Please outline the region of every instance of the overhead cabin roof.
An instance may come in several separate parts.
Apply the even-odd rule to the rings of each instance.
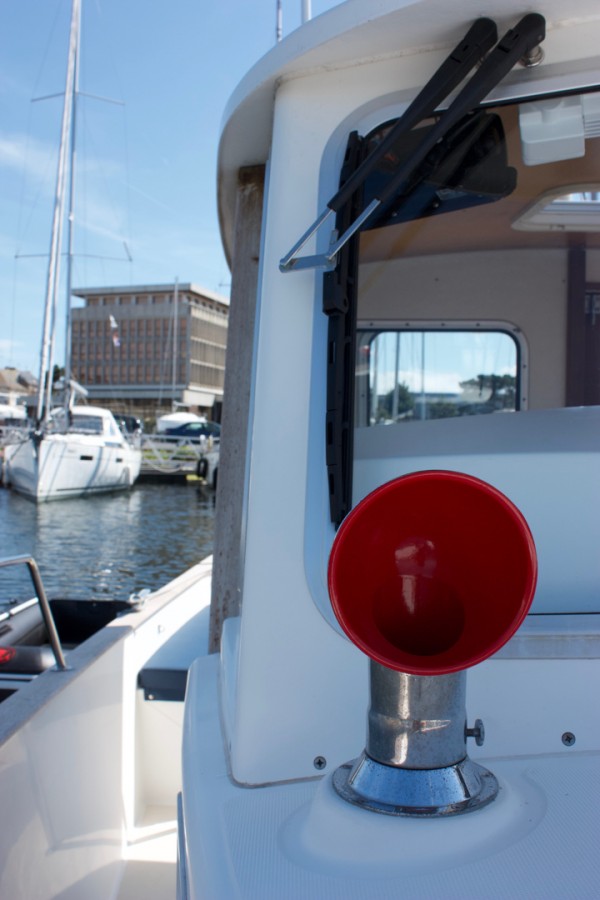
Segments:
[[[270,147],[275,96],[280,82],[301,76],[394,57],[450,48],[456,44],[469,22],[482,15],[494,18],[501,34],[527,12],[541,12],[547,19],[546,49],[550,46],[552,30],[600,19],[600,5],[597,0],[574,0],[570,4],[560,0],[541,0],[525,3],[521,0],[462,0],[458,3],[441,0],[348,0],[293,32],[257,63],[240,83],[230,99],[224,114],[218,158],[218,201],[221,235],[226,255],[230,260],[237,177],[239,168],[267,163]],[[547,52],[547,62],[540,67],[552,63],[552,54]]]

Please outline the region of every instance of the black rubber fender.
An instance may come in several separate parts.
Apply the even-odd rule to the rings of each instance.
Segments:
[[[0,649],[0,673],[39,674],[55,664],[55,657],[49,645],[37,646],[20,645],[16,646],[2,645]]]

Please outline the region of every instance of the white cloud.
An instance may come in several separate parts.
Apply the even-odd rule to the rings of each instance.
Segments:
[[[48,143],[33,139],[21,134],[13,134],[11,135],[0,135],[0,166],[21,174],[36,181],[45,180],[56,164],[57,149]]]
[[[451,371],[426,371],[424,379],[424,388],[427,393],[460,393],[459,383],[462,379],[459,373]],[[412,392],[419,392],[423,388],[420,371],[410,370],[405,371],[401,371],[399,379],[400,383],[406,383]],[[393,385],[393,374],[391,376]]]
[[[4,355],[10,353],[11,350],[18,350],[22,345],[21,343],[16,341],[12,341],[6,338],[0,338],[0,353]]]

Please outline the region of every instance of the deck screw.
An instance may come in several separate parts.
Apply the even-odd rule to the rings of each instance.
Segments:
[[[326,767],[327,763],[326,759],[322,756],[316,756],[313,762],[314,767],[318,770],[322,770]]]
[[[575,735],[571,732],[568,731],[562,734],[562,741],[565,746],[573,746],[576,740]]]

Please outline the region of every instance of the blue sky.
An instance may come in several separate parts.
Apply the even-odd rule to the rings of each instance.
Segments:
[[[229,275],[218,236],[215,194],[216,154],[221,118],[227,99],[242,76],[275,42],[276,0],[83,0],[81,92],[120,101],[124,106],[83,97],[78,105],[78,167],[74,283],[75,287],[180,282],[192,282],[228,295]],[[38,371],[44,293],[62,98],[31,102],[35,98],[63,91],[71,0],[2,0],[0,12],[0,364]],[[283,36],[300,24],[301,0],[283,0]],[[337,4],[331,0],[312,0],[313,16]],[[62,327],[58,328],[57,360],[62,360]],[[125,243],[133,259],[128,262]]]

